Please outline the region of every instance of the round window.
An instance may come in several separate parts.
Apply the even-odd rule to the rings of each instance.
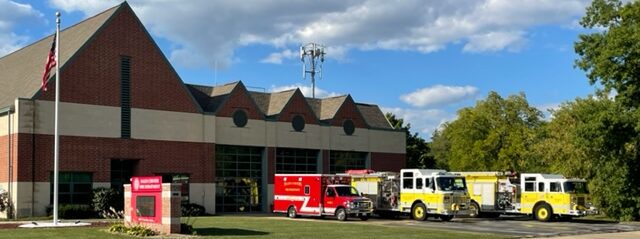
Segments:
[[[343,122],[343,129],[346,135],[351,135],[353,134],[355,130],[355,126],[353,121],[349,119],[348,119]]]
[[[300,115],[296,115],[295,117],[294,115],[292,122],[292,126],[295,131],[300,132],[304,129],[305,125],[305,123],[304,118]]]
[[[243,127],[247,125],[248,120],[246,112],[243,110],[236,110],[233,114],[233,120],[234,124],[238,127]]]

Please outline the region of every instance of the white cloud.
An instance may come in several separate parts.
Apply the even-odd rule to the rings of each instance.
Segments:
[[[453,86],[435,85],[435,86],[419,89],[411,93],[400,96],[401,101],[416,107],[420,107],[435,106],[449,104],[472,98],[478,91],[477,87],[470,86]]]
[[[216,60],[223,66],[230,64],[236,48],[254,44],[270,45],[280,51],[265,57],[264,62],[278,63],[288,58],[283,54],[289,49],[294,52],[301,43],[312,42],[321,43],[338,50],[338,58],[342,58],[350,49],[371,50],[403,50],[427,53],[440,50],[452,43],[462,43],[466,52],[499,51],[503,50],[516,51],[526,44],[527,31],[532,27],[549,24],[567,25],[582,15],[590,0],[450,0],[434,1],[412,0],[399,1],[375,0],[344,0],[310,1],[287,0],[279,1],[218,1],[200,0],[184,1],[130,0],[129,2],[144,23],[154,35],[170,40],[174,45],[170,57],[176,63],[184,66],[211,67]],[[52,5],[68,11],[82,11],[89,16],[121,1],[49,0]],[[335,57],[330,52],[327,57]]]
[[[291,50],[287,49],[283,51],[270,54],[267,58],[266,58],[260,61],[263,63],[280,64],[282,64],[283,59],[289,59],[298,58],[299,56],[298,52],[295,52]]]
[[[423,109],[401,108],[397,108],[381,107],[381,110],[385,113],[389,112],[394,114],[396,117],[404,119],[405,124],[409,123],[411,127],[411,131],[419,133],[425,140],[430,141],[432,135],[434,131],[438,128],[444,123],[455,119],[456,115],[452,114],[440,109]]]
[[[0,0],[0,57],[12,52],[24,46],[29,39],[29,37],[15,32],[14,26],[17,22],[42,21],[43,15],[42,13],[36,10],[30,4],[23,4],[7,0]]]
[[[276,92],[285,91],[287,90],[299,88],[304,96],[307,97],[312,97],[312,87],[300,84],[293,84],[295,85],[275,86],[271,86],[270,90],[268,91],[272,92]],[[329,92],[323,89],[317,88],[316,86],[315,92],[316,98],[321,98],[332,97],[336,96],[343,95],[335,92]]]

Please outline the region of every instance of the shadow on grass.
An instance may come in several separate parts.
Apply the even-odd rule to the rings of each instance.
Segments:
[[[218,228],[210,227],[208,228],[195,228],[196,231],[198,235],[207,236],[257,236],[270,234],[267,232],[259,231],[242,229],[232,228]]]

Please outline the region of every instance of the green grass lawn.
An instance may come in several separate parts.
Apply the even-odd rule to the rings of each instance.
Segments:
[[[300,220],[296,219],[277,218],[258,216],[215,216],[211,217],[204,217],[192,218],[194,227],[200,237],[217,238],[331,238],[455,238],[471,238],[475,239],[488,238],[499,238],[499,236],[491,234],[483,234],[400,227],[379,226],[368,223],[361,223],[357,221],[341,222],[331,219]],[[44,238],[48,239],[61,238],[128,238],[130,237],[116,235],[106,232],[105,228],[87,228],[29,229],[0,229],[0,238]]]

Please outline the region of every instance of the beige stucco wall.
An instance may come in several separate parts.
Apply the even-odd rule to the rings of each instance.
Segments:
[[[215,183],[189,183],[189,199],[191,203],[195,203],[201,205],[205,207],[207,213],[211,214],[215,214],[215,190],[216,186]]]
[[[406,153],[406,137],[405,132],[401,131],[370,130],[369,131],[369,147],[370,151],[374,152],[395,153],[399,153],[403,154]]]
[[[203,127],[204,133],[204,142],[209,143],[215,143],[216,141],[216,117],[212,115],[204,115],[203,121],[204,125]]]
[[[61,102],[59,113],[59,131],[61,135],[92,137],[100,137],[115,138],[120,137],[120,108],[116,107],[67,103]],[[18,104],[17,111],[20,117],[19,131],[21,133],[54,134],[54,102],[48,101],[42,101],[20,100]]]
[[[332,127],[325,127],[323,131],[323,135],[327,135],[325,140],[326,148],[332,150],[359,151],[369,151],[369,129],[356,128],[353,135],[346,135],[342,127]]]
[[[46,208],[49,204],[50,188],[50,182],[37,182],[33,183],[29,182],[13,182],[12,185],[11,199],[14,204],[14,212],[17,218],[21,218],[35,216],[46,216]],[[5,183],[0,184],[0,188],[7,190],[9,184]],[[6,212],[1,214],[0,217],[6,218]],[[32,199],[32,188],[35,196]],[[34,202],[33,209],[33,215],[32,212],[32,201]]]
[[[131,137],[135,139],[165,140],[187,142],[204,142],[204,115],[197,113],[188,113],[165,111],[142,109],[133,108],[131,118]]]
[[[306,125],[302,132],[296,132],[292,127],[290,122],[268,122],[268,147],[275,147],[298,148],[321,148],[323,139],[321,133],[322,129],[321,126],[315,125]]]
[[[217,117],[215,121],[216,125],[216,130],[215,143],[218,144],[232,145],[249,146],[266,146],[266,134],[267,122],[263,120],[249,120],[246,126],[241,128],[236,126],[233,122],[232,118],[222,117]]]

